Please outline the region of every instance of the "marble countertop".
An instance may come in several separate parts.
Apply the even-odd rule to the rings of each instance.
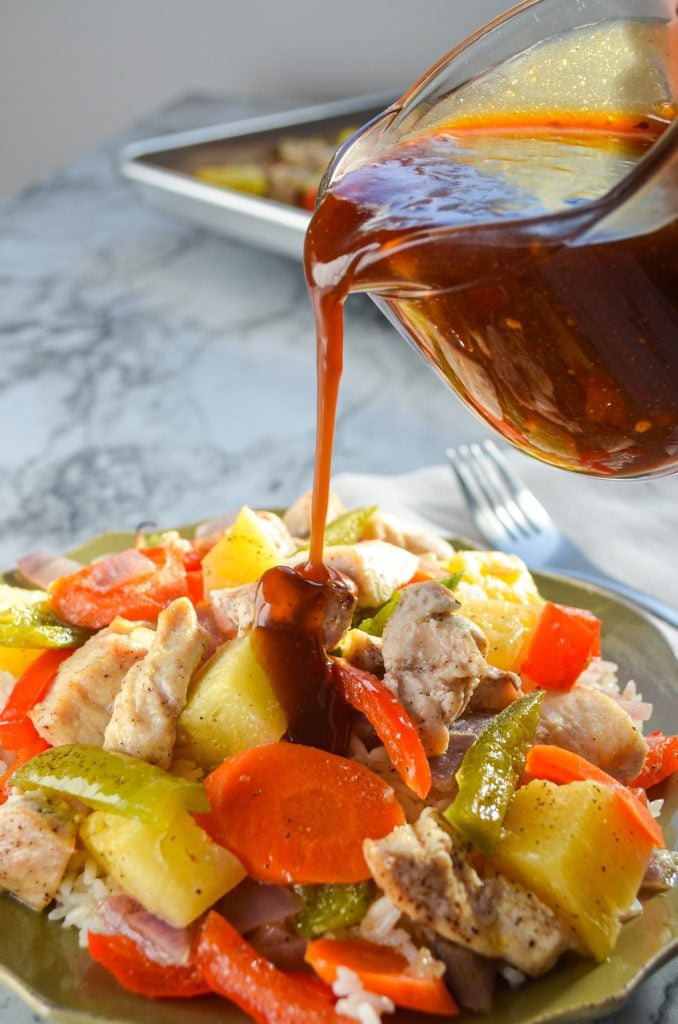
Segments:
[[[0,435],[7,442],[0,447],[0,565],[11,566],[19,555],[37,548],[60,551],[108,528],[132,528],[149,519],[165,526],[206,518],[242,504],[282,506],[311,483],[315,389],[313,322],[299,264],[226,241],[148,210],[114,171],[114,157],[122,142],[291,106],[192,97],[176,104],[0,206]],[[335,472],[395,473],[442,461],[445,445],[482,437],[483,427],[448,394],[366,298],[348,303],[345,375],[337,429]],[[678,1019],[678,962],[658,971],[607,1024],[667,1024]],[[28,1024],[36,1018],[14,997],[0,991],[0,1020],[5,1024]],[[647,512],[655,494],[678,496],[675,479],[638,485]],[[662,596],[678,602],[675,571]],[[664,499],[662,516],[671,515]]]

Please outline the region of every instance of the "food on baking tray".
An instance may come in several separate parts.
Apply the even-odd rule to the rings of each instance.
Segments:
[[[196,177],[207,183],[313,211],[321,179],[337,148],[353,134],[356,128],[350,127],[331,137],[318,135],[304,138],[291,137],[282,139],[268,156],[258,161],[209,163],[199,166],[194,172]]]
[[[398,1006],[436,1015],[489,1009],[497,985],[524,983],[553,969],[562,957],[607,958],[627,917],[644,912],[638,894],[671,887],[677,867],[645,792],[678,768],[678,738],[642,731],[653,710],[601,655],[601,623],[590,612],[547,602],[519,558],[495,552],[460,550],[373,507],[346,511],[333,496],[322,572],[308,566],[309,500],[305,495],[283,516],[244,507],[229,524],[205,524],[190,541],[170,530],[84,567],[40,562],[40,591],[4,586],[0,599],[0,886],[38,912],[78,929],[92,956],[130,990],[151,998],[196,998],[210,991],[233,1001],[259,1021],[328,1021],[347,1015],[369,1024]]]

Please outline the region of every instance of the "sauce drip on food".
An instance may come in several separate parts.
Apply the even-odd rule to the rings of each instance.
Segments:
[[[261,581],[254,638],[258,656],[269,672],[289,719],[288,739],[340,751],[347,741],[348,710],[333,691],[331,666],[322,644],[323,614],[334,589],[342,585],[322,564],[343,343],[343,303],[350,292],[369,291],[380,295],[436,370],[467,404],[520,448],[555,465],[599,475],[623,476],[662,470],[678,462],[678,229],[674,223],[653,232],[638,230],[591,244],[569,244],[593,222],[589,210],[630,172],[663,132],[667,122],[572,115],[557,123],[477,123],[458,131],[449,128],[396,143],[373,158],[341,170],[322,196],[306,236],[305,265],[316,318],[318,398],[316,453],[309,562],[301,570],[271,569]],[[572,217],[582,220],[573,235]]]
[[[473,123],[413,137],[340,170],[323,195],[306,234],[305,268],[316,315],[319,389],[311,565],[321,565],[337,392],[342,358],[342,305],[349,292],[368,291],[380,296],[429,362],[470,407],[522,450],[554,465],[600,476],[626,476],[665,471],[678,464],[678,226],[675,222],[648,233],[644,224],[603,241],[572,244],[593,222],[592,207],[626,177],[665,130],[668,121],[571,115],[555,123]]]
[[[326,654],[323,644],[324,622],[328,604],[333,601],[353,603],[353,595],[344,580],[324,568],[319,574],[305,567],[295,568],[280,566],[268,570],[260,580],[256,602],[256,622],[252,637],[253,648],[257,659],[272,681],[278,699],[287,717],[288,725],[286,737],[289,741],[314,746],[336,753],[344,753],[347,749],[350,723],[348,707],[332,685],[333,664]]]

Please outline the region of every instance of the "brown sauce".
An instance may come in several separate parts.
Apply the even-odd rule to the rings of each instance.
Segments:
[[[331,440],[342,345],[341,306],[350,292],[367,291],[380,295],[434,369],[469,406],[519,448],[557,466],[600,476],[629,476],[661,472],[678,465],[678,227],[675,222],[661,230],[598,244],[570,245],[557,218],[544,222],[550,213],[583,213],[632,169],[667,126],[660,120],[621,121],[572,115],[556,124],[473,124],[425,135],[393,146],[369,162],[346,169],[324,193],[306,238],[306,273],[317,317],[319,402],[312,561],[319,564],[331,459]],[[539,230],[529,229],[540,218]]]
[[[332,664],[325,651],[322,641],[325,611],[329,600],[353,596],[342,579],[324,568],[318,573],[304,566],[298,569],[281,566],[268,570],[260,580],[256,602],[256,622],[252,637],[253,650],[258,661],[272,681],[278,699],[286,715],[288,724],[285,738],[289,741],[313,746],[336,753],[344,753],[348,745],[350,726],[348,707],[332,684]]]

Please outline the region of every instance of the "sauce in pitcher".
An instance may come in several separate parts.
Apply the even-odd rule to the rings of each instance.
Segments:
[[[342,303],[350,292],[367,291],[379,295],[435,369],[466,403],[519,448],[557,466],[601,476],[629,476],[665,471],[678,463],[678,229],[675,223],[655,232],[578,245],[571,219],[581,217],[581,235],[593,205],[622,181],[666,129],[668,120],[595,118],[591,114],[530,123],[481,123],[427,133],[393,145],[375,157],[339,173],[322,196],[306,237],[306,271],[317,318],[319,395],[312,561],[320,564],[342,343]]]

